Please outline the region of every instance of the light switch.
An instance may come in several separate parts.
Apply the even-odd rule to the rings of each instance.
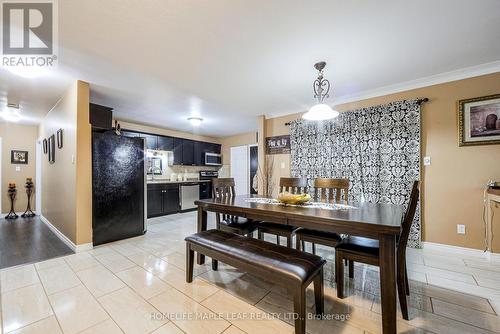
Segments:
[[[460,234],[466,234],[466,232],[465,225],[461,224],[457,224],[457,233]]]
[[[431,165],[431,158],[430,156],[426,156],[423,158],[423,162],[424,166],[427,166]]]
[[[71,159],[72,164],[75,164],[76,158],[74,154],[73,156],[72,154]]]
[[[15,168],[16,172],[20,172],[21,171],[21,167],[20,166],[16,166]]]
[[[285,162],[281,162],[281,166],[280,164],[281,169],[285,169]]]

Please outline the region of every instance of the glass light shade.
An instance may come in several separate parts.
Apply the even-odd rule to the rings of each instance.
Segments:
[[[316,104],[309,109],[309,111],[304,114],[303,114],[302,118],[308,120],[312,120],[316,121],[332,119],[338,116],[339,116],[339,112],[335,110],[332,109],[329,105],[325,104]]]
[[[192,117],[188,118],[189,121],[192,126],[200,126],[203,120],[202,118],[196,117]]]
[[[17,122],[21,120],[21,116],[20,116],[19,112],[13,112],[9,110],[5,110],[0,114],[2,118],[6,121],[11,122]]]

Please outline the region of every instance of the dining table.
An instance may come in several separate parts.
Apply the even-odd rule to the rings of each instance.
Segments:
[[[198,232],[207,230],[207,212],[212,212],[231,215],[261,221],[306,228],[321,231],[371,238],[379,241],[379,266],[382,319],[382,329],[384,334],[392,334],[397,332],[396,283],[396,240],[400,233],[404,209],[403,205],[360,202],[344,202],[336,204],[283,205],[269,197],[254,195],[238,195],[215,198],[195,200],[197,207],[197,228]],[[202,254],[197,254],[197,264],[205,264],[205,259]]]

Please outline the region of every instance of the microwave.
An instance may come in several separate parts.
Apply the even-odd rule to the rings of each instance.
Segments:
[[[222,165],[222,156],[221,154],[213,153],[205,153],[205,165],[220,166]]]

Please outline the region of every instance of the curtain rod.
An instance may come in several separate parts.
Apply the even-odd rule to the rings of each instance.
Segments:
[[[427,102],[429,102],[429,98],[419,98],[421,99],[417,99],[417,103],[420,104]],[[291,122],[287,122],[283,125],[288,126],[292,125],[291,124]],[[405,99],[404,101],[406,101]]]

